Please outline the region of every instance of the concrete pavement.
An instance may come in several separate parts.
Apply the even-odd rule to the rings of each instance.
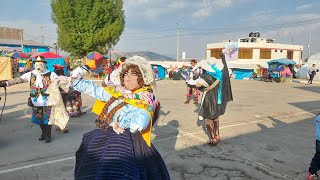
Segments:
[[[271,83],[255,81],[232,81],[234,101],[229,104],[226,113],[221,119],[221,128],[222,142],[216,146],[206,145],[207,137],[203,130],[202,121],[197,121],[197,111],[198,107],[192,104],[184,105],[186,89],[185,84],[181,81],[168,81],[158,81],[156,94],[162,104],[161,115],[152,134],[153,141],[166,163],[172,179],[300,179],[304,179],[309,164],[314,152],[315,141],[313,123],[314,116],[320,112],[320,88],[316,85],[309,86],[295,83]],[[0,179],[12,180],[19,179],[46,179],[50,180],[73,179],[74,155],[81,142],[82,135],[94,128],[95,115],[89,112],[95,100],[85,94],[84,98],[84,108],[88,113],[80,118],[72,118],[69,123],[70,133],[64,134],[53,131],[53,143],[47,144],[37,140],[41,129],[29,122],[31,110],[27,107],[28,87],[27,83],[8,88],[8,99],[7,104],[0,127]]]

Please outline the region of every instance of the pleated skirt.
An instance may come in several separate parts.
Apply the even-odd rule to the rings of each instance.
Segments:
[[[125,180],[129,179],[136,180],[165,180],[170,179],[166,166],[162,158],[154,146],[149,147],[145,142],[140,133],[132,133],[128,130],[119,135],[114,132],[112,128],[108,128],[107,130],[96,129],[88,133],[84,134],[82,142],[79,149],[76,153],[75,179],[78,180]]]

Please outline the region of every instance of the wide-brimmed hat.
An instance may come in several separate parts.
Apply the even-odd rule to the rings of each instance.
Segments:
[[[32,62],[36,63],[34,62],[40,62],[47,63],[44,57],[42,56],[36,56],[35,59],[36,60]]]
[[[213,65],[221,71],[224,67],[224,65],[221,60],[217,59],[213,57],[210,57],[212,58],[202,60],[199,62],[198,62],[194,68],[194,69],[197,68],[201,67],[203,69],[210,72],[214,72],[216,71],[212,68],[212,64]]]

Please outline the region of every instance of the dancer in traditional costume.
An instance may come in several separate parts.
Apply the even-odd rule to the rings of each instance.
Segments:
[[[120,83],[120,73],[119,68],[121,65],[122,64],[126,61],[126,57],[118,57],[116,61],[114,66],[114,70],[108,75],[107,76],[102,83],[103,88],[104,87],[108,85],[119,85]]]
[[[76,78],[83,79],[85,75],[89,74],[90,73],[90,69],[88,65],[85,65],[78,67],[73,70],[70,74],[71,77]],[[78,115],[82,115],[87,113],[81,110],[82,105],[82,101],[81,92],[75,90],[73,93],[75,104],[77,106],[78,110]]]
[[[155,84],[152,67],[144,57],[135,56],[128,59],[120,66],[120,85],[114,86],[98,87],[93,81],[77,79],[72,82],[74,89],[87,94],[101,101],[93,107],[93,111],[99,115],[96,121],[96,129],[85,134],[79,149],[76,154],[75,180],[86,179],[139,179],[162,180],[170,179],[166,166],[160,155],[151,142],[150,137],[152,126],[159,116],[160,104],[153,94],[153,88]]]
[[[226,64],[224,56],[222,56],[222,61],[214,58],[206,60],[203,60],[197,64],[207,72],[201,75],[197,82],[197,87],[204,91],[202,99],[201,107],[199,113],[199,120],[205,120],[205,124],[208,131],[209,139],[208,144],[214,145],[220,142],[219,125],[219,117],[225,113],[226,106],[228,102],[233,100],[231,86],[230,81],[227,64]]]
[[[184,103],[184,104],[188,104],[193,96],[194,104],[198,104],[198,98],[200,95],[200,93],[197,87],[196,86],[196,82],[199,77],[200,73],[200,70],[198,66],[196,66],[197,62],[194,58],[190,63],[192,68],[191,72],[189,73],[189,77],[187,79],[187,91],[186,95],[187,99]]]
[[[51,107],[47,106],[48,98],[48,94],[46,93],[47,89],[51,83],[51,81],[58,78],[57,74],[49,71],[46,67],[46,62],[45,58],[41,56],[37,56],[34,62],[35,68],[33,71],[23,74],[21,77],[6,81],[7,87],[12,85],[26,82],[30,82],[30,96],[28,100],[28,105],[32,107],[33,111],[31,121],[34,123],[39,125],[41,129],[41,135],[39,141],[45,140],[46,143],[50,143],[52,140],[51,135],[51,131],[52,125],[48,124],[51,112]]]

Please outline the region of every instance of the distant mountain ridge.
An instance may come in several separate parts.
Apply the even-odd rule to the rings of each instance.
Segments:
[[[148,60],[151,61],[175,61],[175,59],[170,57],[153,52],[149,51],[139,51],[135,52],[112,52],[111,57],[112,60],[114,60],[118,57],[122,57],[123,56],[128,58],[136,55],[144,57]]]

